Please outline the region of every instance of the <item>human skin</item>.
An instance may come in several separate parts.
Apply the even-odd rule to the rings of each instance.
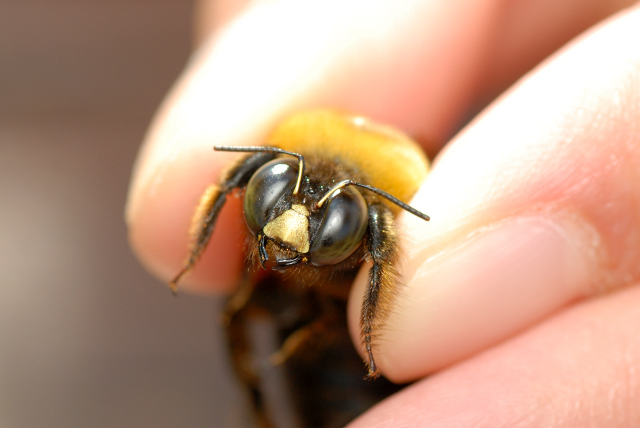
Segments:
[[[640,426],[640,339],[640,189],[639,185],[640,143],[640,9],[629,2],[552,1],[335,1],[263,0],[246,5],[236,2],[202,3],[196,32],[200,45],[191,62],[159,110],[140,153],[133,177],[126,214],[132,247],[149,270],[165,281],[179,270],[184,259],[190,218],[200,194],[236,156],[211,151],[212,144],[255,145],[282,116],[319,105],[354,112],[393,125],[416,137],[428,153],[437,154],[433,169],[410,204],[432,216],[429,223],[401,214],[402,259],[399,267],[403,282],[394,313],[377,339],[375,355],[382,373],[394,381],[418,381],[353,422],[352,426],[535,427]],[[232,197],[220,217],[213,239],[196,269],[180,283],[183,291],[228,292],[239,278],[242,259],[240,203]],[[350,327],[358,347],[358,312],[367,281],[363,270],[354,285],[349,304]],[[487,101],[500,94],[453,137],[455,130]]]

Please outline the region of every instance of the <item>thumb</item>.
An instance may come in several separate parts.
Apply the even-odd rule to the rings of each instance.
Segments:
[[[640,158],[640,92],[640,52],[636,41],[640,39],[640,10],[636,9],[585,35],[515,87],[469,127],[443,153],[412,205],[428,213],[433,220],[426,224],[405,215],[400,230],[406,256],[400,270],[406,284],[399,294],[396,310],[378,337],[376,359],[383,372],[394,381],[413,380],[460,360],[513,335],[572,302],[638,280],[640,273],[640,192],[637,181]],[[353,332],[357,331],[357,313],[366,282],[363,274],[354,290],[349,312]]]

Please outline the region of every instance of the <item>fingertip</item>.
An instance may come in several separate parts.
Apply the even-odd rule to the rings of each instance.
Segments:
[[[637,402],[640,386],[636,375],[640,354],[637,338],[637,327],[639,320],[640,287],[635,286],[577,304],[513,339],[408,387],[377,405],[352,423],[349,427],[392,426],[418,426],[441,427],[464,426],[521,426],[524,419],[526,426],[608,426],[625,427],[636,426],[639,419]]]

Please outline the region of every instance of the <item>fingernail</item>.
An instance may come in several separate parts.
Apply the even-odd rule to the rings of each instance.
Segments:
[[[412,260],[409,264],[418,264],[414,274],[406,280],[406,285],[399,294],[396,313],[392,317],[380,340],[380,363],[393,380],[405,380],[422,376],[461,359],[509,337],[579,296],[588,283],[593,263],[592,251],[584,251],[593,246],[594,234],[572,216],[567,218],[548,218],[536,217],[507,219],[481,232],[460,245],[427,260]]]

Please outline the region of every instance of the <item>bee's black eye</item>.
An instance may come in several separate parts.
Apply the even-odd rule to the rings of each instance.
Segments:
[[[292,192],[296,182],[298,174],[298,162],[288,159],[275,159],[265,164],[254,173],[247,185],[244,200],[244,211],[247,224],[250,230],[256,235],[262,229],[268,221],[269,214],[285,194]]]
[[[334,264],[341,262],[351,255],[359,246],[364,236],[367,226],[367,206],[361,194],[353,188],[342,188],[335,191],[327,203],[323,218],[314,237],[309,251],[311,264],[318,266]]]

